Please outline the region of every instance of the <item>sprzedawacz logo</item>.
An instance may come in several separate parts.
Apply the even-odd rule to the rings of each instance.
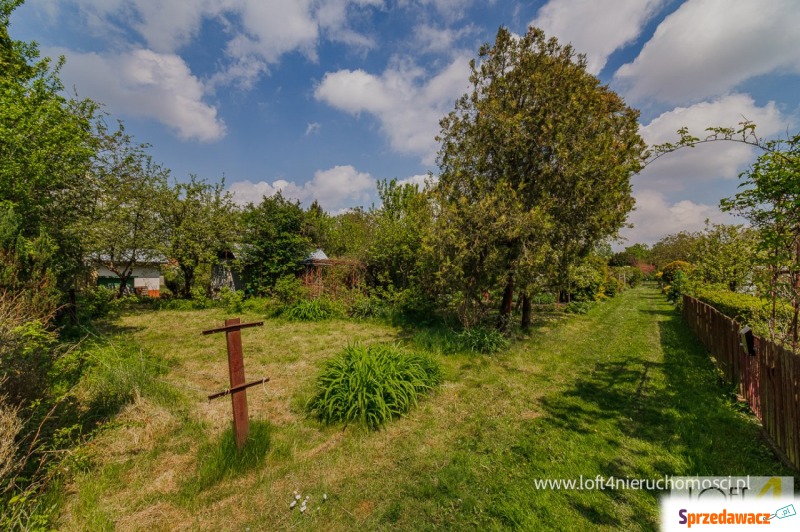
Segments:
[[[680,509],[678,513],[679,520],[678,525],[686,525],[688,529],[695,525],[754,525],[752,524],[766,525],[770,525],[770,513],[738,512],[729,512],[726,508],[720,512],[704,512],[702,513],[690,512],[686,509]]]

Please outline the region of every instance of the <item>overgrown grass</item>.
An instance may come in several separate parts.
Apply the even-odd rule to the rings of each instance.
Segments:
[[[376,429],[407,412],[417,404],[419,397],[431,390],[442,381],[442,373],[437,362],[425,355],[403,352],[394,345],[375,345],[351,344],[327,362],[316,382],[316,392],[308,405],[308,412],[326,424],[353,423],[369,429]]]
[[[307,300],[301,300],[287,306],[281,310],[281,316],[291,321],[322,321],[340,315],[339,311],[333,303],[321,298]]]
[[[495,329],[483,327],[474,327],[460,332],[456,337],[462,348],[469,351],[487,354],[494,354],[508,348],[510,344],[509,340],[499,331]]]
[[[200,446],[197,455],[197,468],[196,475],[189,480],[182,488],[182,497],[192,497],[223,480],[232,478],[245,472],[259,468],[264,462],[270,447],[270,436],[272,429],[270,422],[259,420],[249,422],[249,434],[244,446],[241,450],[237,450],[232,427],[224,431],[219,437]]]
[[[144,400],[124,409],[120,422],[95,441],[96,465],[76,479],[58,527],[75,530],[96,528],[304,530],[401,529],[651,530],[658,527],[659,493],[642,490],[571,491],[535,490],[534,479],[606,476],[655,479],[668,475],[791,475],[760,440],[758,424],[742,410],[676,312],[655,289],[630,289],[585,314],[538,321],[525,338],[489,358],[447,346],[458,342],[447,328],[422,330],[373,322],[266,320],[264,327],[242,331],[247,379],[270,376],[268,385],[247,390],[251,419],[269,419],[269,443],[262,460],[241,469],[213,466],[205,484],[199,480],[208,445],[220,445],[230,424],[230,401],[206,402],[204,394],[224,389],[227,377],[224,338],[198,334],[230,317],[220,310],[140,312],[124,315],[114,322],[118,333],[129,335],[149,352],[173,360],[163,378],[183,390],[186,416]],[[315,393],[316,370],[353,342],[389,343],[399,340],[417,352],[425,342],[447,378],[409,413],[375,431],[342,431],[340,425],[327,427],[308,415],[304,405]],[[289,508],[295,490],[313,496],[305,514]],[[245,314],[242,321],[263,319],[263,315]]]

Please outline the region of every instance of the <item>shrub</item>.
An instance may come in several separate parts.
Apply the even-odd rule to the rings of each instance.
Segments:
[[[260,314],[266,313],[273,304],[273,300],[267,298],[251,297],[244,300],[241,307],[242,311]]]
[[[623,291],[625,287],[622,281],[610,275],[605,281],[604,288],[604,295],[608,297],[614,297],[618,293]]]
[[[222,303],[203,296],[190,299],[154,299],[151,304],[153,309],[160,310],[176,310],[180,311],[201,310],[217,307],[221,307]]]
[[[464,350],[481,353],[490,354],[495,353],[510,346],[507,338],[498,330],[479,326],[463,330],[456,337]]]
[[[708,304],[727,316],[732,318],[741,324],[749,324],[758,334],[769,335],[769,322],[771,314],[771,300],[752,295],[733,292],[726,289],[706,285],[698,289],[696,298]],[[777,328],[781,329],[781,325],[790,323],[792,313],[790,304],[784,302],[777,305]]]
[[[238,313],[242,311],[243,307],[243,291],[234,291],[227,287],[223,287],[219,293],[219,301],[223,308],[225,308],[227,312],[234,313]]]
[[[21,405],[40,398],[45,394],[48,384],[48,374],[60,351],[58,347],[57,336],[47,328],[46,321],[36,316],[36,309],[32,307],[22,292],[15,295],[0,291],[0,395],[6,396],[10,404]]]
[[[283,308],[280,313],[283,317],[291,321],[319,321],[326,320],[341,314],[341,310],[332,302],[326,299],[320,298],[310,300],[302,300]]]
[[[391,314],[391,306],[386,302],[376,297],[361,297],[352,302],[347,314],[356,319],[379,318],[388,318]]]
[[[81,321],[107,316],[117,305],[115,298],[116,290],[105,287],[99,286],[83,292],[79,298],[77,305],[79,317]]]
[[[539,293],[530,296],[530,300],[532,304],[543,305],[548,305],[556,303],[557,301],[556,295],[548,293]]]
[[[316,391],[307,407],[310,414],[327,424],[340,423],[354,423],[368,429],[376,429],[393,419],[406,413],[416,404],[420,396],[432,389],[442,381],[441,369],[436,361],[424,355],[403,353],[398,347],[391,345],[375,345],[351,344],[327,362],[316,382]]]
[[[283,305],[292,305],[308,298],[308,291],[303,285],[300,279],[295,276],[292,275],[279,278],[271,290],[272,295]]]
[[[667,300],[679,307],[682,305],[682,295],[686,292],[688,283],[689,281],[687,275],[681,270],[676,270],[672,277],[672,283],[666,287],[665,286]]]
[[[578,314],[585,314],[589,312],[593,305],[589,302],[581,301],[573,301],[565,306],[564,311],[565,313]]]
[[[693,267],[690,263],[678,260],[668,263],[663,269],[661,279],[665,284],[672,284],[675,276],[676,272],[680,271],[687,275],[691,274]]]

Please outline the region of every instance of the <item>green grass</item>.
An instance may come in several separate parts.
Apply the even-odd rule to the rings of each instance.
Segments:
[[[181,489],[183,497],[191,498],[226,478],[232,478],[262,465],[266,458],[270,445],[270,438],[271,426],[268,422],[260,421],[249,422],[249,433],[242,450],[237,450],[234,434],[232,427],[227,429],[217,438],[202,445],[199,449],[196,460],[197,466],[196,475],[190,479]]]
[[[144,399],[122,413],[118,424],[95,441],[95,469],[74,479],[58,526],[67,529],[103,528],[109,522],[120,528],[174,529],[308,529],[312,530],[403,529],[653,530],[658,526],[658,494],[642,490],[564,491],[534,489],[533,479],[605,476],[656,479],[668,475],[791,475],[760,441],[758,424],[736,403],[707,356],[670,305],[652,288],[627,291],[581,315],[561,315],[539,321],[526,338],[490,357],[450,348],[446,339],[378,323],[337,320],[298,322],[275,320],[242,332],[247,379],[270,376],[268,385],[247,391],[251,418],[269,420],[268,437],[258,459],[241,468],[229,467],[223,450],[201,483],[202,464],[211,448],[223,447],[230,420],[229,400],[206,401],[203,395],[226,388],[225,340],[219,335],[201,337],[200,330],[220,325],[226,315],[220,310],[141,312],[121,316],[111,324],[115,330],[171,362],[164,379],[183,392],[178,410]],[[407,414],[376,432],[328,427],[307,416],[304,407],[314,393],[315,380],[327,360],[352,342],[372,343],[405,342],[416,351],[426,344],[443,369],[444,384]],[[295,490],[311,497],[306,514],[288,508]],[[245,314],[242,321],[263,320],[263,316]]]
[[[405,353],[395,345],[387,344],[350,344],[339,353],[327,361],[316,382],[316,391],[307,408],[310,413],[325,424],[344,423],[354,423],[368,429],[378,429],[393,419],[402,416],[415,406],[420,398],[441,382],[442,376],[438,363],[428,356],[414,353]]]

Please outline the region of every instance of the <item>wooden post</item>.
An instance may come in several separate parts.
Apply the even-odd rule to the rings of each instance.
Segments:
[[[240,329],[226,331],[228,361],[231,389],[245,383],[242,347]],[[249,429],[246,390],[231,394],[234,430],[237,448],[242,449],[249,433]],[[225,320],[225,326],[240,325],[240,318],[234,318]]]
[[[203,335],[221,332],[226,333],[230,388],[226,391],[210,395],[208,400],[225,395],[231,395],[233,419],[233,425],[237,449],[241,449],[246,442],[249,432],[249,425],[246,390],[250,386],[270,380],[266,378],[250,383],[245,383],[242,346],[240,329],[244,328],[263,325],[264,322],[241,324],[239,318],[225,319],[225,326],[221,328],[203,331]]]

